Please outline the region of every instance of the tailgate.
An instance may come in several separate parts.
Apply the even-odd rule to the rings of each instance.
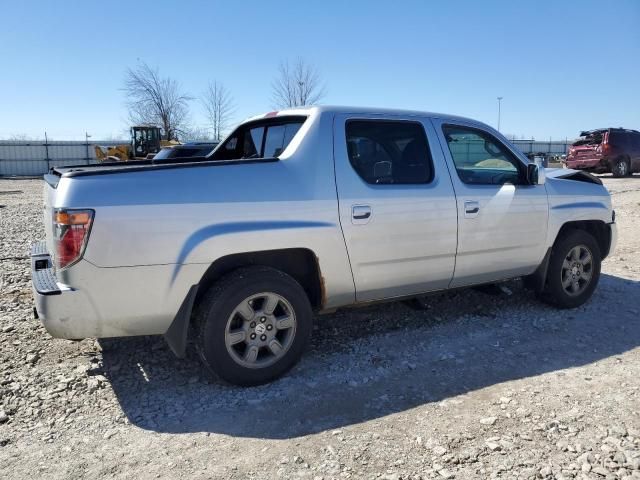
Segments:
[[[597,158],[601,156],[597,150],[600,145],[582,145],[578,146],[574,146],[570,147],[569,152],[569,157],[576,160]]]

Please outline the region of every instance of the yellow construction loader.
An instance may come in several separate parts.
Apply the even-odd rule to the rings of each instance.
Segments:
[[[162,140],[159,127],[151,126],[133,126],[131,129],[131,143],[127,144],[107,145],[109,146],[96,145],[95,150],[96,156],[99,162],[126,162],[132,160],[144,160],[160,151],[163,146],[167,146],[179,144],[179,142]]]

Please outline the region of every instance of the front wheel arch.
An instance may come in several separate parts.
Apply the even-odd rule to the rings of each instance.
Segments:
[[[554,245],[569,232],[573,230],[584,230],[596,239],[603,260],[608,256],[611,245],[611,227],[603,221],[599,220],[583,220],[579,221],[572,221],[564,223],[558,232],[554,241]]]
[[[609,252],[611,244],[611,228],[604,222],[599,220],[567,221],[559,230],[552,246],[548,248],[546,253],[542,261],[535,272],[523,278],[526,287],[538,293],[542,292],[545,288],[547,276],[547,272],[552,250],[555,245],[573,231],[578,230],[586,231],[595,238],[599,248],[602,260],[604,260]]]
[[[599,281],[602,257],[597,241],[588,231],[577,229],[571,229],[554,244],[549,261],[544,289],[537,296],[543,301],[559,308],[576,308],[590,299]],[[579,259],[577,254],[572,261],[569,256],[577,248],[585,252],[584,257],[587,261]],[[580,287],[575,289],[575,293],[569,292],[568,286],[565,284],[565,280]],[[574,279],[572,282],[568,262],[574,262],[576,266],[573,273]],[[578,283],[582,277],[586,273],[585,282],[580,286]],[[584,273],[580,264],[585,266]]]

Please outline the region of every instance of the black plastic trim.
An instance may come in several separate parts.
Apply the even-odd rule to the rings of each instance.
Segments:
[[[184,358],[186,353],[186,348],[191,315],[199,285],[193,285],[188,292],[175,317],[168,329],[164,335],[165,340],[174,354],[179,358]]]
[[[58,185],[60,178],[60,177],[54,174],[49,173],[44,175],[44,179],[52,188],[56,189]]]
[[[38,256],[48,256],[49,254],[46,249],[46,242],[44,241],[38,241],[32,245],[30,255],[31,257]]]
[[[46,245],[44,241],[40,241],[32,245],[31,250],[31,266],[32,282],[34,287],[38,294],[45,295],[57,295],[61,294],[61,290],[57,287],[57,277],[49,254],[46,250]]]
[[[39,294],[44,295],[57,295],[61,294],[61,290],[57,287],[57,279],[55,273],[55,269],[51,267],[36,269],[34,259],[32,270],[32,279],[34,287]]]
[[[548,248],[542,261],[534,273],[525,277],[524,278],[525,286],[530,289],[538,293],[543,292],[546,282],[548,267],[550,259],[552,249]]]

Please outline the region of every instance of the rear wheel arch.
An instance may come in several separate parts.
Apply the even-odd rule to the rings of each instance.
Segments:
[[[209,266],[198,283],[190,288],[179,310],[164,336],[172,351],[180,358],[184,358],[189,337],[193,338],[194,332],[195,314],[203,301],[207,293],[215,283],[233,272],[249,267],[269,267],[284,273],[293,278],[303,289],[313,310],[321,310],[325,303],[324,281],[321,272],[317,256],[311,250],[304,248],[292,248],[231,254],[218,259]]]
[[[266,266],[253,265],[235,269],[209,286],[201,302],[194,310],[194,337],[196,349],[207,368],[217,376],[231,383],[244,386],[258,385],[275,379],[287,372],[302,356],[311,334],[313,315],[307,294],[296,280],[281,270]]]
[[[219,258],[210,265],[199,282],[194,304],[197,305],[209,287],[222,277],[237,269],[252,266],[261,266],[270,267],[288,274],[300,284],[305,291],[314,310],[321,310],[324,304],[324,284],[317,256],[310,249],[302,248],[283,249],[248,252],[232,254]]]

